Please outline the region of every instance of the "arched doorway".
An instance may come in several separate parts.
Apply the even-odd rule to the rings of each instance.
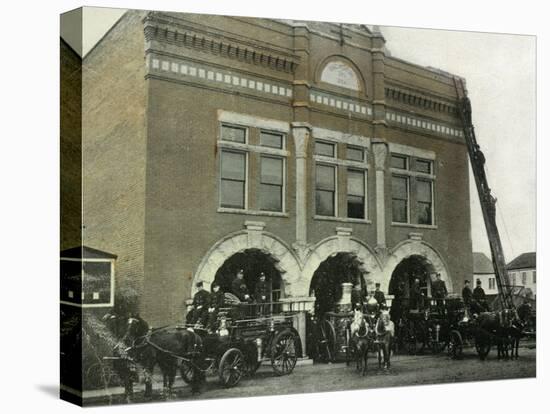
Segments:
[[[330,311],[334,311],[343,294],[342,287],[342,283],[350,283],[354,286],[360,283],[363,296],[367,288],[367,282],[366,275],[368,272],[364,267],[363,262],[354,254],[347,252],[339,252],[330,256],[320,263],[311,280],[309,296],[315,296],[315,314],[321,316]]]
[[[242,269],[244,274],[244,281],[250,294],[254,297],[254,293],[262,271],[266,277],[266,281],[270,287],[271,295],[268,302],[277,302],[284,296],[282,280],[281,274],[277,267],[277,260],[272,256],[259,249],[250,248],[234,254],[224,261],[215,274],[214,281],[218,283],[224,292],[232,292],[232,283],[236,276],[238,271]],[[277,312],[277,309],[272,310]]]
[[[420,289],[426,298],[431,296],[431,285],[430,274],[435,272],[436,270],[433,264],[429,262],[426,258],[420,255],[411,255],[400,262],[395,268],[392,273],[389,284],[388,292],[390,295],[403,296],[408,299],[411,295],[411,292],[415,279],[418,279],[420,283]]]

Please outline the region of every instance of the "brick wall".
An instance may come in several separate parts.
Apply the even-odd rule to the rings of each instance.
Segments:
[[[81,109],[82,99],[82,62],[80,56],[61,39],[60,44],[60,158],[61,175],[60,180],[60,233],[61,237],[60,244],[60,251],[82,245],[81,234],[82,212],[81,205],[82,191],[81,193],[82,175],[81,165],[82,159]]]
[[[146,137],[145,132],[146,91],[144,79],[145,67],[143,56],[144,40],[141,20],[144,14],[135,10],[125,14],[100,43],[85,57],[83,65],[83,118],[82,123],[83,145],[83,222],[84,226],[83,241],[86,245],[118,255],[116,266],[116,282],[118,286],[129,285],[140,290],[143,277],[144,232],[145,154]]]

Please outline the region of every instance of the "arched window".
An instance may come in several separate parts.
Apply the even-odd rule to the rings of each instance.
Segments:
[[[358,76],[349,64],[341,60],[334,60],[327,63],[321,74],[321,81],[323,82],[341,87],[358,91],[360,90],[360,82]]]

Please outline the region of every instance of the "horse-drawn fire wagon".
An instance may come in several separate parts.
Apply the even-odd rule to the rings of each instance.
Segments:
[[[202,338],[203,350],[203,357],[199,368],[203,371],[217,372],[222,385],[229,387],[236,386],[243,376],[254,374],[263,362],[269,362],[276,375],[287,375],[291,373],[296,365],[298,358],[302,356],[302,347],[299,334],[293,326],[294,312],[290,310],[277,314],[253,317],[242,317],[252,313],[248,310],[254,308],[255,304],[241,304],[226,308],[222,308],[219,312],[217,326],[213,333],[201,328],[188,327],[184,329],[192,329]],[[193,364],[187,360],[183,360],[181,368],[182,379],[191,384],[194,370]]]

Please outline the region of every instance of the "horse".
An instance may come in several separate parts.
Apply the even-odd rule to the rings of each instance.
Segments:
[[[505,309],[495,312],[482,312],[475,318],[477,327],[476,340],[484,343],[494,341],[497,346],[497,359],[509,359],[509,354],[508,350],[512,343],[512,332],[515,330],[514,325],[519,319],[515,310],[511,309]]]
[[[519,344],[521,339],[524,335],[526,324],[524,320],[519,316],[517,309],[514,308],[510,310],[512,317],[511,315],[510,327],[508,328],[508,332],[510,340],[510,359],[519,359]]]
[[[354,318],[350,326],[350,346],[355,356],[356,364],[356,370],[364,376],[366,375],[367,371],[368,354],[369,348],[372,342],[372,337],[368,323],[367,323],[361,310],[357,309],[354,312]]]
[[[390,367],[391,348],[395,331],[394,323],[391,321],[389,313],[387,310],[382,310],[376,322],[374,331],[376,340],[379,368],[382,368],[382,362],[385,369],[389,369]],[[381,360],[383,355],[383,361]]]
[[[165,327],[150,331],[149,324],[138,315],[128,318],[126,331],[121,342],[128,347],[124,350],[129,358],[143,368],[145,384],[145,397],[149,399],[152,395],[152,380],[154,368],[158,365],[163,376],[163,393],[169,400],[172,396],[172,389],[177,371],[182,361],[186,361],[192,368],[192,378],[191,387],[194,394],[200,392],[200,388],[205,376],[199,366],[202,355],[202,338],[197,334],[189,330],[172,327]]]

